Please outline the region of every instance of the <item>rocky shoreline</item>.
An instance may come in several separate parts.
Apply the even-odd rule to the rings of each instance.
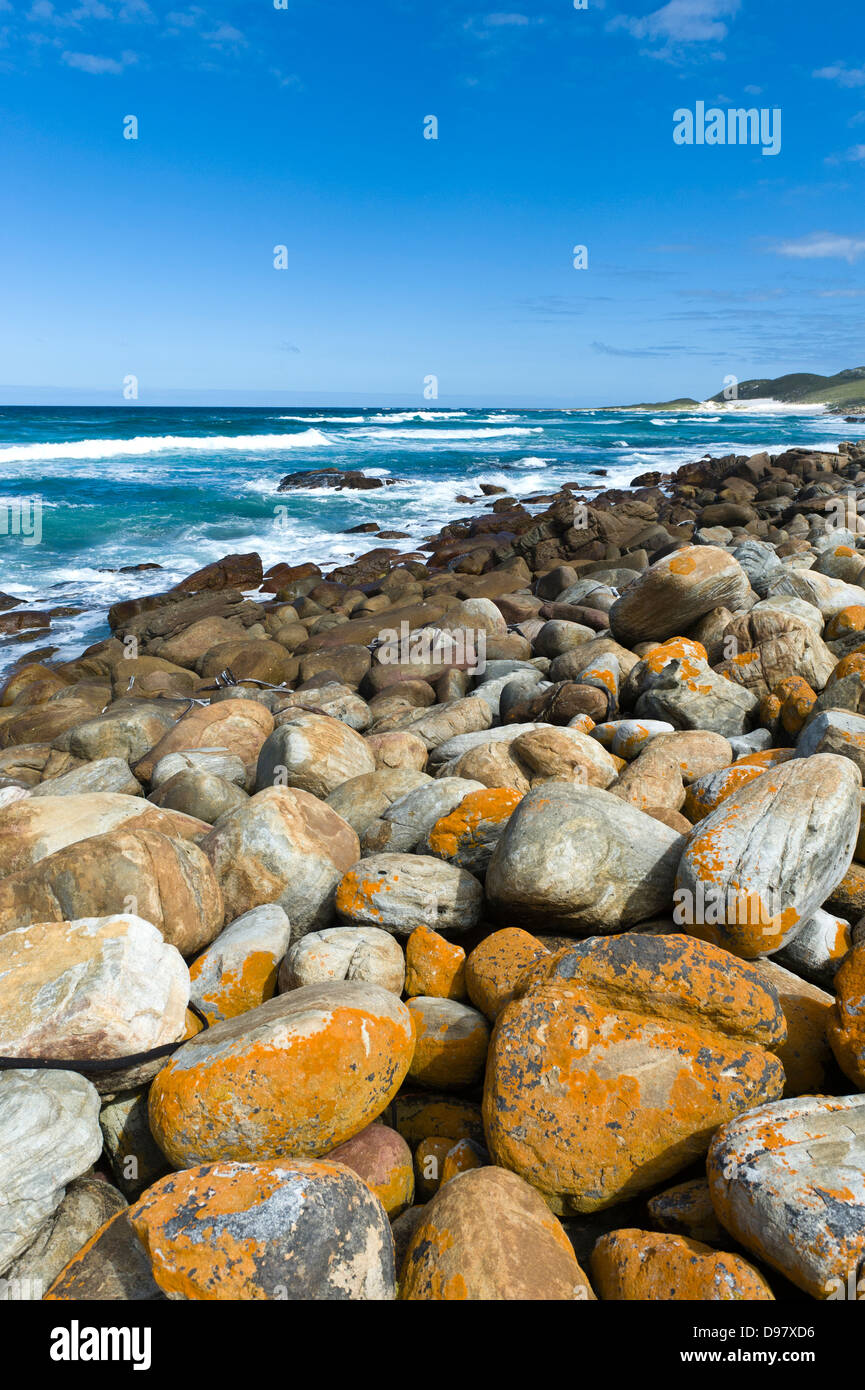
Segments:
[[[865,1251],[865,529],[865,444],[840,444],[837,454],[806,449],[699,461],[588,497],[576,483],[517,502],[494,488],[410,554],[383,544],[326,574],[312,562],[263,568],[258,554],[228,556],[167,591],[117,603],[108,615],[112,635],[72,660],[19,663],[0,695],[0,1295],[8,1299],[854,1300]]]

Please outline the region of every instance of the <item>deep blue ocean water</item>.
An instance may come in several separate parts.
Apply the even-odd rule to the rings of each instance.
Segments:
[[[39,502],[42,539],[35,545],[0,524],[0,589],[40,606],[81,605],[87,613],[54,622],[51,637],[0,649],[0,670],[32,647],[58,644],[69,656],[108,633],[104,612],[118,598],[164,589],[195,569],[230,552],[258,550],[266,567],[279,561],[339,564],[377,544],[374,535],[345,535],[346,528],[368,521],[410,533],[399,545],[409,550],[448,521],[473,510],[455,501],[457,494],[477,494],[480,482],[498,483],[518,498],[578,480],[585,490],[627,485],[635,475],[654,468],[666,471],[702,456],[804,445],[833,448],[843,439],[862,439],[865,428],[831,415],[763,409],[731,413],[570,411],[249,408],[155,408],[0,407],[0,510],[11,519],[13,507]],[[396,479],[396,485],[368,491],[275,491],[284,473],[329,465]],[[156,560],[164,570],[133,574],[116,573],[121,566]]]

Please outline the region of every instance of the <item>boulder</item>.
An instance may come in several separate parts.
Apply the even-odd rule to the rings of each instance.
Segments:
[[[835,977],[836,996],[828,1018],[826,1033],[828,1041],[842,1071],[858,1089],[865,1090],[865,941],[860,940],[853,946]]]
[[[500,1013],[493,1033],[484,1092],[484,1117],[487,1145],[495,1163],[514,1170],[542,1192],[563,1197],[576,1211],[589,1212],[613,1206],[668,1179],[704,1154],[718,1125],[782,1094],[783,1066],[769,1049],[784,1041],[786,1027],[778,999],[755,968],[710,945],[686,936],[627,933],[610,939],[594,938],[542,959],[524,979],[516,997]]]
[[[198,1163],[320,1156],[361,1131],[384,1110],[405,1077],[415,1048],[412,1015],[393,993],[362,981],[307,986],[274,998],[250,1012],[218,1024],[195,1037],[174,1053],[152,1083],[149,1100],[150,1125],[155,1139],[175,1168],[188,1168]]]
[[[48,796],[52,797],[109,793],[137,797],[143,796],[142,788],[123,758],[109,757],[87,763],[83,766],[50,778],[32,789],[31,794],[38,797]]]
[[[213,748],[182,752],[169,753],[156,764],[150,778],[150,788],[155,791],[179,772],[188,771],[201,771],[213,774],[244,790],[249,790],[249,778],[247,766],[241,758],[223,749]]]
[[[459,1000],[464,1000],[466,996],[465,970],[467,954],[462,947],[449,941],[429,927],[419,926],[407,940],[405,956],[405,992],[408,997],[421,995]]]
[[[224,817],[202,841],[202,848],[212,865],[224,897],[226,916],[230,922],[261,904],[276,903],[286,911],[295,931],[301,933],[328,925],[333,917],[333,891],[350,865],[358,860],[359,842],[353,830],[332,809],[304,790],[270,786]]]
[[[531,791],[514,811],[494,851],[486,879],[486,894],[495,915],[512,923],[586,935],[618,931],[669,907],[677,864],[684,846],[681,835],[611,794],[597,789],[550,784]]]
[[[440,777],[430,783],[425,783],[390,804],[378,820],[370,821],[360,840],[364,853],[387,851],[394,853],[407,853],[417,847],[435,824],[454,810],[470,791],[481,791],[481,784],[463,777]]]
[[[119,832],[148,831],[190,840],[207,828],[202,823],[183,815],[153,807],[139,797],[107,793],[70,796],[31,798],[0,809],[0,875],[6,876],[27,870],[65,847],[71,847],[93,837]]]
[[[440,931],[466,931],[474,927],[480,918],[483,902],[483,891],[477,879],[461,868],[426,855],[385,853],[369,855],[346,873],[337,886],[335,905],[338,919],[348,925],[377,926],[398,936],[409,936],[418,925],[429,925]]]
[[[291,941],[291,924],[284,910],[277,904],[266,904],[252,909],[228,925],[204,952],[196,958],[189,971],[190,997],[211,1024],[237,1016],[257,1007],[276,993],[278,969]]]
[[[646,640],[660,641],[687,628],[712,609],[723,605],[734,611],[742,605],[750,591],[748,576],[737,561],[727,552],[713,546],[695,546],[676,551],[653,564],[630,584],[608,613],[613,638],[627,647]]]
[[[412,1153],[405,1141],[396,1131],[381,1123],[374,1123],[351,1139],[333,1149],[327,1156],[327,1162],[344,1165],[359,1175],[380,1201],[389,1219],[393,1221],[413,1203],[415,1185]]]
[[[129,1209],[124,1209],[110,1218],[72,1258],[55,1280],[45,1297],[45,1301],[120,1301],[125,1302],[164,1301],[165,1296],[153,1278],[151,1263],[140,1242],[131,1223]]]
[[[355,731],[339,721],[328,716],[309,713],[299,713],[275,729],[262,746],[258,760],[256,779],[256,791],[274,787],[293,787],[322,799],[350,779],[375,771],[375,760],[364,739]]]
[[[843,710],[831,709],[819,713],[805,725],[796,743],[797,757],[810,758],[817,754],[831,754],[848,759],[855,764],[860,773],[865,774],[865,717]]]
[[[119,758],[128,764],[138,762],[173,727],[184,706],[176,707],[172,701],[165,702],[167,708],[160,702],[133,699],[118,702],[96,717],[73,727],[67,739],[69,753],[88,762],[110,758]]]
[[[818,1093],[824,1090],[828,1071],[832,1062],[832,1054],[826,1036],[831,1023],[831,1010],[834,1003],[833,996],[780,965],[777,960],[764,958],[753,962],[776,993],[787,1023],[787,1039],[776,1050],[785,1070],[785,1097]]]
[[[425,773],[416,769],[402,768],[393,769],[385,768],[366,773],[352,778],[338,786],[327,798],[326,804],[354,829],[360,838],[372,822],[378,820],[393,803],[401,799],[417,788],[431,783],[432,779]]]
[[[103,1060],[155,1049],[183,1037],[189,993],[189,971],[176,948],[166,943],[157,928],[137,916],[126,915],[29,925],[0,935],[0,1054],[15,1057]]]
[[[487,937],[469,954],[466,965],[466,986],[470,1000],[492,1023],[514,996],[524,976],[532,966],[549,954],[547,947],[535,937],[518,928],[505,928]]]
[[[637,700],[634,710],[637,716],[670,722],[677,729],[710,731],[728,738],[745,734],[756,717],[760,701],[752,692],[714,672],[707,662],[692,658],[671,660],[653,677]]]
[[[794,759],[738,789],[697,825],[683,852],[676,879],[676,919],[680,924],[709,926],[721,943],[748,959],[776,951],[800,931],[843,876],[851,862],[859,828],[860,773],[850,761],[827,753],[806,759]]]
[[[252,699],[235,699],[204,706],[193,706],[150,750],[135,766],[136,775],[143,780],[149,780],[157,764],[168,755],[177,752],[186,753],[201,749],[219,749],[239,757],[244,764],[254,761],[273,727],[273,717],[263,705]]]
[[[592,1279],[599,1296],[606,1301],[775,1301],[770,1286],[756,1268],[739,1255],[717,1251],[699,1241],[682,1236],[631,1229],[619,1229],[602,1237],[595,1246],[591,1260]]]
[[[150,1261],[155,1280],[170,1300],[382,1301],[395,1298],[393,1244],[384,1207],[363,1180],[340,1163],[271,1161],[208,1164],[162,1178],[129,1210],[129,1221]]]
[[[151,803],[161,808],[175,811],[191,816],[207,825],[212,825],[219,819],[247,801],[247,793],[234,784],[212,772],[196,770],[185,770],[177,773],[159,786],[148,798]]]
[[[22,1069],[0,1072],[0,1276],[24,1253],[61,1204],[68,1184],[85,1173],[98,1158],[103,1147],[99,1123],[99,1097],[96,1089],[81,1075],[68,1071]]]
[[[564,1229],[537,1192],[514,1174],[495,1167],[484,1167],[464,1172],[444,1186],[423,1211],[408,1248],[400,1275],[400,1298],[409,1301],[593,1301],[595,1296],[575,1256]]]
[[[128,913],[133,906],[136,915],[157,927],[166,941],[188,956],[213,941],[224,921],[224,909],[221,891],[208,859],[197,846],[148,829],[133,831],[124,827],[109,834],[94,836],[56,851],[30,868],[0,880],[0,933],[35,923],[73,921],[82,918],[101,918]]]
[[[306,934],[288,950],[280,968],[278,980],[279,994],[306,986],[345,980],[360,981],[376,985],[397,995],[402,995],[405,975],[405,961],[402,950],[391,934],[376,927],[363,926],[359,927],[336,927]]]
[[[859,1270],[865,1251],[865,1096],[842,1097],[806,1096],[764,1105],[723,1125],[715,1136],[709,1152],[707,1170],[713,1205],[722,1224],[747,1251],[777,1270],[798,1287],[818,1300],[859,1298]]]
[[[483,1078],[490,1032],[486,1019],[479,1011],[453,999],[431,996],[409,998],[407,1005],[414,1019],[416,1038],[415,1049],[409,1072],[410,1080],[421,1085],[444,1090],[457,1089],[474,1085]]]
[[[493,850],[510,816],[521,800],[521,794],[507,787],[469,792],[452,812],[438,820],[418,846],[418,852],[440,858],[482,878],[486,872]]]

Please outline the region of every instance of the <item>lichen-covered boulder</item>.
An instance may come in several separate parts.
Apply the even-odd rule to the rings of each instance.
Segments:
[[[566,1198],[577,1211],[590,1212],[614,1205],[670,1177],[704,1154],[719,1123],[781,1095],[784,1082],[782,1065],[769,1049],[782,1044],[787,1030],[777,997],[757,970],[720,949],[686,936],[629,933],[581,942],[540,960],[523,982],[522,991],[499,1015],[491,1041],[484,1096],[486,1142],[494,1161],[517,1172],[541,1191]]]
[[[850,760],[822,753],[808,759],[793,759],[740,788],[697,824],[684,849],[676,878],[677,921],[686,925],[710,925],[721,943],[746,959],[774,952],[797,934],[842,878],[851,862],[859,827],[861,776]]]
[[[408,1000],[407,1006],[415,1022],[416,1042],[408,1077],[413,1081],[433,1088],[445,1090],[470,1086],[483,1078],[490,1033],[487,1021],[479,1011],[455,1000],[438,997],[417,996]]]
[[[361,1130],[386,1108],[407,1073],[415,1047],[412,1015],[392,992],[357,980],[309,986],[276,997],[250,1012],[218,1024],[195,1037],[174,1053],[153,1081],[148,1102],[152,1133],[172,1164],[178,1168],[227,1159],[252,1162],[262,1158],[318,1157]]]
[[[130,1209],[129,1220],[150,1261],[155,1280],[170,1300],[387,1300],[395,1297],[393,1242],[384,1208],[363,1180],[340,1163],[273,1160],[254,1163],[223,1163],[200,1166],[161,1179]]]
[[[723,1125],[712,1141],[706,1166],[713,1203],[720,1221],[742,1246],[816,1299],[856,1299],[859,1271],[865,1250],[865,1096],[846,1097],[806,1096],[764,1105]]]
[[[466,986],[471,1001],[492,1023],[511,1000],[527,970],[550,953],[540,940],[519,928],[505,928],[485,938],[468,956],[466,964]]]
[[[425,995],[460,1000],[466,997],[465,969],[466,965],[466,951],[456,943],[447,941],[442,935],[426,926],[420,926],[411,934],[406,944],[405,962],[406,966],[405,989],[407,996]]]
[[[190,967],[190,997],[211,1024],[249,1011],[273,996],[276,991],[278,969],[291,941],[291,925],[286,913],[275,903],[254,908],[228,925]]]
[[[384,853],[365,857],[345,874],[337,887],[335,902],[338,919],[346,924],[375,926],[399,936],[409,936],[418,925],[428,925],[440,931],[465,931],[475,926],[480,917],[483,901],[483,890],[478,880],[464,869],[427,855]]]
[[[485,874],[494,848],[510,816],[521,800],[521,793],[510,788],[502,787],[471,792],[447,815],[438,820],[419,845],[418,852],[440,858],[480,876]]]
[[[606,1301],[771,1301],[774,1297],[767,1282],[755,1267],[739,1255],[718,1251],[692,1238],[633,1229],[619,1229],[601,1237],[594,1248],[591,1260],[592,1279],[599,1296]]]

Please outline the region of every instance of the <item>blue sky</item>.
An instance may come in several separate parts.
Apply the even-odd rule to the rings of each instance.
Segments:
[[[0,402],[122,401],[123,378],[137,376],[141,402],[403,402],[421,400],[425,376],[438,376],[440,403],[592,405],[712,394],[730,373],[742,379],[797,370],[829,372],[865,362],[865,214],[865,41],[860,0],[669,0],[592,0],[580,11],[568,0],[496,10],[444,0],[288,0],[284,9],[264,0],[174,8],[158,0],[0,0],[0,147],[2,303]],[[781,108],[783,145],[775,157],[749,145],[675,145],[673,112],[705,106]],[[588,247],[588,269],[574,270],[572,247]],[[122,138],[127,115],[138,117],[138,140]],[[427,115],[438,117],[438,140],[423,138]],[[277,245],[287,246],[287,270],[273,268]]]

